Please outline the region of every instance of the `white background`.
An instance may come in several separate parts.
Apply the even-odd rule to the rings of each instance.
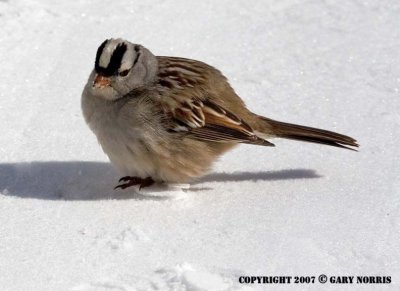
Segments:
[[[400,288],[399,146],[400,106],[400,5],[395,1],[243,1],[88,1],[1,1],[0,6],[0,249],[0,285],[2,290],[248,290],[267,287],[239,285],[238,278],[242,275],[381,275],[392,276],[391,289]],[[275,119],[333,130],[356,137],[361,145],[359,153],[335,148],[285,140],[274,140],[275,148],[243,145],[222,157],[209,175],[191,186],[191,190],[180,196],[112,190],[119,178],[84,122],[80,107],[80,94],[94,63],[97,48],[104,38],[121,37],[146,46],[155,54],[177,56],[199,59],[219,68],[229,78],[232,85],[253,111]],[[287,285],[280,288],[292,290],[299,286]]]

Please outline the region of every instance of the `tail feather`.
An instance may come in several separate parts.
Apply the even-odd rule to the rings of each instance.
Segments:
[[[261,117],[271,132],[273,136],[301,141],[310,142],[328,145],[347,149],[357,151],[353,147],[357,148],[359,146],[356,140],[348,136],[330,131],[304,126],[277,121],[263,117]]]

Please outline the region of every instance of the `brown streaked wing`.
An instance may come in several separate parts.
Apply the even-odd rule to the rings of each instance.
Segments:
[[[165,113],[175,121],[175,125],[170,130],[180,132],[185,131],[192,138],[217,142],[238,142],[273,146],[273,144],[257,136],[249,125],[234,114],[209,99],[208,96],[215,94],[210,86],[211,81],[209,79],[221,78],[225,79],[219,71],[212,67],[204,63],[194,60],[170,57],[158,57],[159,61],[159,79],[158,84],[160,92],[160,99],[161,105]]]
[[[216,104],[210,101],[203,101],[203,105],[202,110],[205,117],[205,125],[201,127],[191,128],[190,133],[194,138],[218,142],[235,142],[255,144],[269,146],[274,146],[273,144],[257,136],[249,125],[237,116]]]

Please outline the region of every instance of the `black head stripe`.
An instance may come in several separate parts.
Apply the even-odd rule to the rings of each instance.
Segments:
[[[95,69],[98,73],[101,69],[99,65],[100,58],[106,45],[108,41],[108,39],[106,39],[99,47],[96,54],[95,65]]]
[[[99,48],[97,53],[96,58],[95,68],[96,72],[100,73],[105,76],[111,76],[117,74],[118,70],[119,69],[121,65],[122,59],[127,49],[127,45],[125,43],[121,43],[117,45],[117,46],[113,52],[108,65],[107,68],[102,68],[99,64],[100,57],[103,51],[107,41],[105,41]]]
[[[117,73],[121,65],[122,59],[127,49],[127,45],[125,43],[121,43],[119,44],[118,44],[112,55],[108,66],[106,70],[106,75],[112,75]]]

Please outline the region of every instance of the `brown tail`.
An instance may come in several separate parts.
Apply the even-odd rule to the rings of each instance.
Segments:
[[[274,136],[284,138],[308,142],[310,142],[328,145],[347,149],[356,151],[356,149],[350,147],[358,147],[357,141],[354,139],[348,136],[329,131],[315,128],[298,125],[287,123],[277,121],[260,116],[267,124],[268,127],[272,132]]]

